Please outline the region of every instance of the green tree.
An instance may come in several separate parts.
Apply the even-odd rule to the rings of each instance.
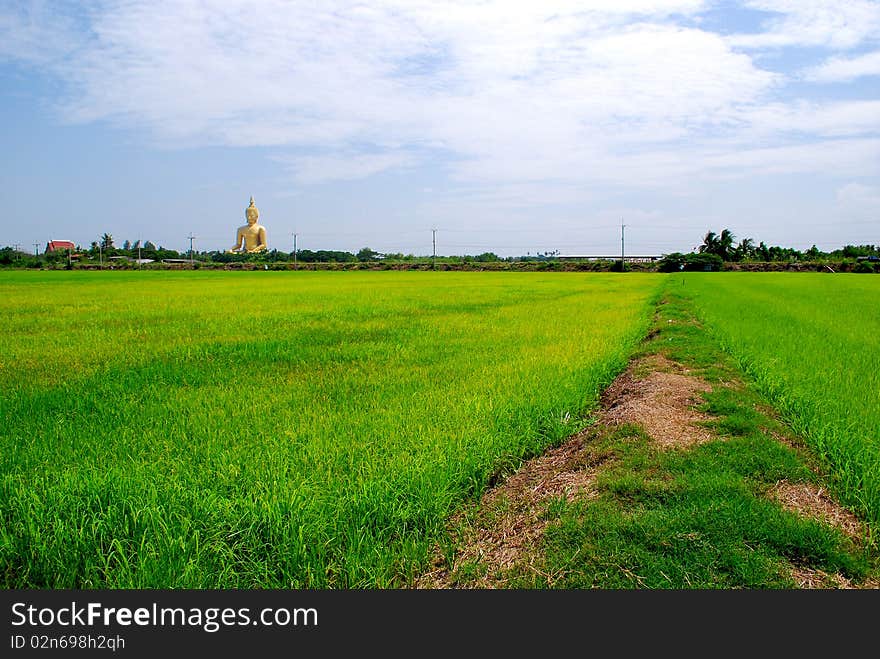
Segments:
[[[726,261],[730,261],[733,257],[735,236],[730,230],[725,228],[722,231],[718,241],[719,245],[716,254]]]
[[[697,250],[701,253],[718,255],[723,261],[731,261],[734,257],[734,246],[735,236],[729,229],[725,228],[719,235],[712,231],[707,232],[703,239],[703,242]]]
[[[845,258],[855,258],[861,256],[873,256],[880,255],[880,250],[873,245],[852,245],[848,244],[841,249],[835,250],[834,254],[843,256]]]
[[[362,262],[373,261],[378,259],[382,257],[382,255],[368,247],[362,247],[358,252],[356,256],[358,260]]]
[[[670,272],[682,270],[691,271],[720,271],[723,267],[723,261],[717,254],[701,253],[696,254],[692,253],[686,254],[676,252],[663,256],[658,263],[658,269],[662,272]]]
[[[717,254],[718,252],[720,243],[718,235],[713,231],[708,231],[704,236],[702,244],[699,246],[698,251],[700,253]]]
[[[754,258],[756,251],[753,239],[749,238],[744,238],[734,250],[733,255],[733,260],[738,261],[746,260]]]
[[[111,249],[114,247],[113,243],[113,239],[112,235],[108,233],[104,233],[101,238],[100,242],[102,249],[106,250]]]
[[[804,256],[811,260],[818,260],[824,256],[823,252],[820,251],[814,243],[809,249],[804,252]]]
[[[771,259],[770,248],[762,241],[761,241],[755,251],[757,257],[762,261],[770,261]]]
[[[673,252],[675,253],[666,254],[658,261],[658,270],[661,272],[672,272],[682,270],[684,269],[686,256],[680,252]]]

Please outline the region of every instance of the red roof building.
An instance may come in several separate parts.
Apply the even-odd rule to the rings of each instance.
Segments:
[[[70,250],[72,251],[76,249],[75,245],[72,241],[66,240],[50,240],[47,244],[45,252],[50,253],[59,251],[64,250]]]

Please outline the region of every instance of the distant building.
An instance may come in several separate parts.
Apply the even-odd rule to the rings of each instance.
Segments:
[[[620,261],[620,255],[608,255],[604,256],[590,255],[557,255],[558,260],[583,261]],[[662,256],[654,255],[625,255],[624,261],[634,263],[649,263],[659,260]]]
[[[51,240],[47,242],[45,252],[47,254],[65,250],[75,251],[76,247],[72,241],[66,240]]]

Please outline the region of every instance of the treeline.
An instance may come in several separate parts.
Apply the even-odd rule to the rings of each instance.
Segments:
[[[394,253],[382,253],[375,251],[368,247],[364,247],[356,253],[336,250],[311,250],[307,249],[297,250],[295,254],[276,250],[272,250],[260,255],[240,254],[214,251],[207,254],[211,261],[220,263],[247,262],[257,260],[271,263],[282,261],[286,262],[295,260],[304,263],[353,263],[358,262],[365,263],[378,261],[393,262],[427,262],[432,260],[432,256],[417,256],[412,254]],[[496,262],[507,260],[516,260],[512,258],[504,259],[491,252],[487,252],[478,255],[442,256],[437,258],[447,262],[475,262],[479,263]]]
[[[698,249],[698,253],[718,255],[725,262],[757,261],[766,262],[800,260],[810,261],[880,256],[880,247],[873,245],[848,245],[830,252],[824,252],[815,246],[803,251],[787,247],[769,246],[762,241],[755,245],[755,241],[748,237],[736,242],[736,236],[726,227],[720,234],[710,231],[706,233]]]
[[[99,239],[92,242],[88,248],[79,245],[73,250],[64,249],[45,252],[41,254],[32,254],[7,247],[0,249],[0,266],[9,266],[34,268],[72,266],[74,262],[79,263],[87,262],[108,263],[113,259],[160,261],[168,259],[179,259],[189,255],[159,246],[148,240],[143,242],[139,240],[133,243],[126,240],[121,247],[117,247],[111,234],[105,233]]]
[[[117,247],[111,234],[105,233],[87,248],[79,247],[69,252],[65,250],[33,255],[8,247],[0,248],[0,266],[41,268],[46,267],[95,267],[99,264],[123,266],[127,263],[148,264],[152,262],[187,259],[197,264],[281,264],[295,262],[306,264],[402,264],[406,265],[437,264],[463,265],[476,264],[545,264],[549,266],[559,261],[559,251],[554,251],[511,257],[501,257],[492,252],[471,255],[449,256],[421,256],[399,253],[381,253],[365,246],[355,253],[341,250],[319,250],[299,249],[296,253],[273,250],[258,254],[229,253],[225,251],[181,252],[159,246],[150,241],[125,241],[121,247]],[[880,271],[880,245],[847,245],[826,253],[814,245],[805,251],[755,241],[748,237],[738,240],[730,229],[726,228],[719,233],[708,231],[696,251],[686,253],[677,252],[666,254],[652,267],[667,272],[682,270],[722,270],[726,264],[789,263],[812,263],[858,261],[857,271]],[[605,269],[620,269],[619,260],[605,265]],[[636,267],[627,262],[626,269]]]
[[[721,270],[725,263],[750,263],[810,262],[857,260],[867,260],[862,269],[866,271],[874,270],[871,262],[880,258],[880,247],[871,244],[863,245],[849,245],[827,252],[818,249],[815,244],[811,248],[802,251],[792,248],[766,244],[762,241],[756,245],[752,238],[744,238],[738,241],[730,229],[724,228],[719,235],[713,231],[707,232],[696,252],[684,253],[676,252],[664,255],[658,266],[661,271],[690,270]]]

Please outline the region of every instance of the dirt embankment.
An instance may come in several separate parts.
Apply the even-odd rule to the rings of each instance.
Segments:
[[[506,586],[505,575],[515,568],[540,572],[540,539],[549,522],[545,513],[552,499],[581,500],[599,496],[593,485],[597,474],[612,457],[601,458],[584,449],[596,432],[611,431],[619,424],[637,424],[662,449],[682,448],[717,439],[712,429],[703,422],[711,418],[695,408],[702,400],[700,394],[711,390],[712,386],[685,367],[658,354],[653,354],[634,361],[603,394],[597,423],[558,446],[527,462],[515,474],[484,495],[476,512],[451,520],[450,529],[460,546],[450,565],[439,552],[433,568],[416,582],[415,588],[461,588],[454,576],[462,566],[479,563],[481,576],[468,578],[467,588],[502,588]],[[812,485],[782,481],[769,494],[783,506],[800,515],[813,518],[835,526],[856,540],[863,532],[862,524],[852,513],[838,505],[823,491]],[[845,577],[792,566],[792,578],[803,588],[848,588],[853,586]],[[878,588],[880,584],[872,582],[859,587]]]

